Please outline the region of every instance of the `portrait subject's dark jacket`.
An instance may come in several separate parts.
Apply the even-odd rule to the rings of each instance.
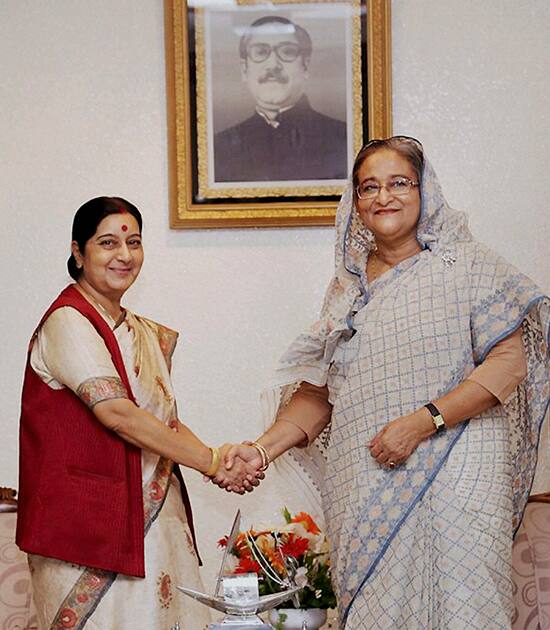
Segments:
[[[295,106],[279,115],[277,127],[271,126],[257,113],[241,123],[216,134],[214,140],[214,182],[343,179],[347,178],[347,140],[345,123],[319,113],[311,108],[305,95]]]

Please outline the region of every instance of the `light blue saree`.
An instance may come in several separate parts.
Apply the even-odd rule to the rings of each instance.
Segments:
[[[421,185],[422,206],[417,238],[424,249],[368,285],[364,271],[372,240],[353,208],[350,185],[343,196],[337,218],[336,272],[328,290],[319,322],[296,339],[282,359],[275,380],[283,403],[302,380],[321,386],[328,383],[333,410],[331,426],[311,448],[292,453],[319,487],[330,541],[341,623],[343,629],[432,628],[510,628],[512,610],[511,547],[533,480],[539,434],[550,396],[550,302],[528,278],[471,237],[464,215],[448,207],[431,165],[426,162]],[[410,413],[460,384],[496,343],[521,326],[528,363],[528,376],[507,400],[475,418],[422,443],[405,464],[393,470],[382,468],[369,454],[366,444],[389,420]]]

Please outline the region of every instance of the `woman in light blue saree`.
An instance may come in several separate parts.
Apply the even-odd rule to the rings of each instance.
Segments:
[[[338,595],[341,627],[347,630],[401,628],[422,629],[510,628],[512,613],[511,548],[534,477],[540,431],[550,397],[550,300],[524,275],[471,237],[464,214],[451,209],[445,201],[435,174],[417,141],[403,136],[367,144],[358,155],[352,177],[339,206],[337,218],[336,268],[318,323],[295,340],[279,364],[270,403],[276,422],[256,441],[271,460],[295,446],[285,458],[289,471],[319,489],[332,550],[333,576]],[[245,445],[232,453],[250,457]]]

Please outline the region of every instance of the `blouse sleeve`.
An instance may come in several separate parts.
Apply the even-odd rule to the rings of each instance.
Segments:
[[[311,384],[304,381],[291,398],[288,404],[280,410],[276,420],[283,420],[291,423],[300,428],[305,434],[308,439],[298,446],[305,447],[314,440],[322,431],[326,427],[330,420],[332,411],[332,406],[328,400],[328,386],[320,387]]]
[[[527,375],[527,363],[521,335],[521,327],[494,346],[487,355],[485,360],[466,378],[481,385],[496,397],[502,404]]]
[[[113,398],[128,398],[127,392],[117,372],[105,343],[88,319],[72,307],[63,307],[54,311],[46,320],[38,332],[31,351],[31,367],[44,382],[54,389],[69,388],[87,405],[91,408],[100,401]]]

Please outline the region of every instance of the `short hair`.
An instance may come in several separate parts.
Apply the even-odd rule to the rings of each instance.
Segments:
[[[365,144],[358,153],[355,159],[352,171],[352,178],[354,193],[359,184],[358,177],[359,170],[367,157],[372,154],[381,149],[393,150],[407,160],[415,172],[417,179],[421,181],[424,165],[424,159],[423,148],[420,142],[412,137],[404,136],[394,136],[386,139],[374,139]]]
[[[246,60],[248,44],[252,38],[254,29],[270,23],[276,23],[284,25],[288,27],[288,31],[296,36],[301,50],[301,55],[304,63],[309,60],[312,54],[312,41],[308,32],[302,27],[286,18],[278,16],[265,16],[256,20],[247,27],[239,42],[239,55],[241,59]]]
[[[104,218],[110,215],[127,212],[135,217],[141,234],[143,223],[141,214],[137,207],[121,197],[107,197],[103,196],[92,199],[82,205],[76,212],[73,220],[72,231],[72,240],[78,244],[79,249],[82,254],[84,253],[86,244],[91,237],[96,233],[98,226]],[[67,267],[69,274],[74,280],[78,280],[82,272],[77,266],[74,256],[72,253],[67,262]]]

